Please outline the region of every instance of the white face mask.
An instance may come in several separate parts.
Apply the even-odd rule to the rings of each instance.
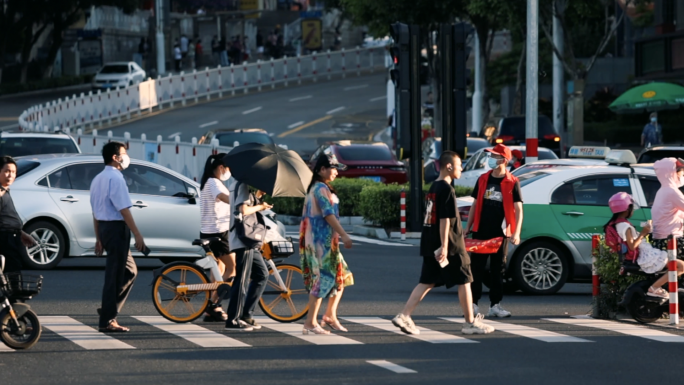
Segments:
[[[130,158],[127,154],[123,154],[119,156],[121,157],[120,165],[123,170],[127,169],[130,164]]]
[[[227,181],[231,176],[231,172],[228,170],[226,170],[221,176],[219,179],[222,181]]]

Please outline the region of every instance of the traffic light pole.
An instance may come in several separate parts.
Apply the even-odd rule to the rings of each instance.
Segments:
[[[410,106],[410,122],[411,144],[410,167],[410,190],[411,204],[409,210],[409,221],[411,232],[422,232],[423,198],[422,192],[423,178],[422,145],[421,124],[421,89],[419,68],[420,66],[420,28],[415,25],[410,25],[409,29],[410,43],[409,41],[410,87],[411,91]]]
[[[467,88],[468,69],[466,67],[467,56],[466,39],[472,28],[464,23],[459,23],[454,26],[454,52],[455,56],[454,65],[455,69],[454,80],[455,90],[454,94],[455,104],[454,108],[455,112],[454,126],[453,151],[457,152],[462,158],[465,158],[467,149],[467,96],[466,92]]]
[[[454,136],[455,105],[454,62],[455,56],[453,42],[454,44],[454,29],[453,25],[447,24],[441,24],[439,32],[439,50],[441,83],[440,92],[440,96],[441,108],[439,109],[441,114],[441,129],[442,147],[443,151],[453,151],[455,147]]]

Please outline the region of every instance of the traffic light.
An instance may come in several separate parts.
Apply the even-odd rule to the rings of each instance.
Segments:
[[[395,85],[396,146],[397,157],[401,159],[411,158],[411,154],[415,152],[412,146],[416,140],[419,154],[421,149],[420,126],[420,76],[419,72],[420,52],[420,30],[418,26],[401,23],[395,23],[390,26],[390,33],[393,40],[393,46],[389,49],[394,64],[390,72],[390,76]]]

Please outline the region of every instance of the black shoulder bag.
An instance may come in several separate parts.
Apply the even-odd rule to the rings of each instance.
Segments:
[[[234,222],[231,228],[231,231],[235,230],[237,236],[245,245],[247,249],[258,249],[262,247],[266,235],[267,229],[262,213],[258,212],[248,215],[242,215],[239,210],[239,206],[236,206],[234,213]],[[254,206],[257,201],[256,197],[250,192],[250,206]],[[239,189],[242,183],[238,182],[235,189],[235,195],[239,195]]]

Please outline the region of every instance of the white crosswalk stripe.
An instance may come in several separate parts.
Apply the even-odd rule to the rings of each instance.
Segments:
[[[592,342],[592,341],[583,339],[540,329],[517,324],[499,322],[487,320],[485,322],[500,331],[545,342],[554,343],[559,343]],[[464,318],[446,318],[445,316],[444,320],[457,323],[463,323],[465,322]]]
[[[372,327],[391,332],[423,341],[436,344],[449,343],[477,343],[477,341],[470,340],[465,338],[444,333],[432,330],[422,327],[418,327],[420,334],[416,335],[411,335],[403,333],[402,331],[393,325],[391,321],[377,317],[343,317],[344,320]]]
[[[134,347],[98,331],[70,317],[64,316],[43,316],[38,318],[42,326],[88,350],[123,349],[136,349]]]
[[[610,331],[631,336],[644,338],[661,342],[684,343],[684,337],[656,330],[646,327],[618,322],[594,319],[586,316],[580,316],[571,318],[554,318],[546,320],[564,324],[594,328]]]
[[[15,350],[11,349],[5,345],[1,343],[0,344],[0,353],[5,352],[11,352]]]
[[[209,348],[225,348],[250,347],[250,345],[218,333],[212,331],[197,325],[188,323],[174,323],[165,319],[160,316],[135,316],[134,318],[140,321],[177,336],[202,347]]]
[[[361,342],[332,333],[328,335],[303,335],[302,333],[303,325],[296,323],[282,323],[263,316],[258,317],[254,317],[257,321],[260,324],[267,328],[289,335],[316,345],[346,345],[363,344]]]
[[[365,361],[368,363],[391,371],[395,373],[404,374],[413,373],[417,373],[416,371],[393,363],[385,360],[372,360],[370,361]]]

